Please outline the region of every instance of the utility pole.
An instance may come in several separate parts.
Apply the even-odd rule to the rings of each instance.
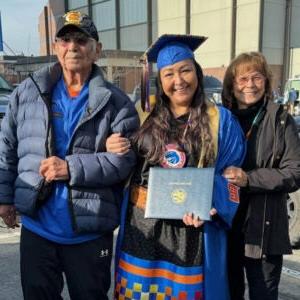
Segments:
[[[284,50],[283,57],[283,67],[282,72],[281,87],[283,88],[287,79],[288,79],[290,74],[290,43],[291,25],[292,5],[292,0],[286,0],[285,20],[284,37],[284,47],[283,52]]]

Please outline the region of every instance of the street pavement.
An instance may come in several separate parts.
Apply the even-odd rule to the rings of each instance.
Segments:
[[[19,250],[20,228],[12,229],[7,229],[0,218],[0,300],[22,300],[21,284],[20,279],[19,260]],[[70,300],[65,283],[65,287],[63,291],[62,296],[64,300]],[[109,292],[109,299],[112,299],[112,287]],[[113,274],[111,279],[113,281]]]
[[[19,267],[19,245],[20,229],[15,229],[15,230],[4,228],[2,223],[0,221],[0,287],[0,300],[22,300],[22,296],[20,284]],[[300,250],[296,250],[293,255],[285,257],[282,277],[279,292],[280,295],[279,300],[300,300]],[[70,300],[66,287],[62,295],[64,300]],[[112,299],[112,292],[110,289],[109,299]]]

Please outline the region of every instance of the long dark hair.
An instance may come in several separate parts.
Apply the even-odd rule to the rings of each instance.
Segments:
[[[159,74],[156,81],[157,86],[156,103],[154,108],[149,116],[140,128],[134,137],[134,141],[137,146],[138,152],[148,160],[151,164],[156,164],[162,161],[165,150],[165,146],[168,142],[168,138],[171,131],[171,125],[172,113],[169,106],[170,101],[166,94],[164,93]],[[207,104],[205,100],[205,96],[203,82],[203,73],[199,64],[194,59],[193,62],[196,69],[196,73],[198,80],[198,85],[191,104],[190,113],[189,127],[183,140],[177,142],[185,145],[185,150],[199,159],[201,148],[204,147],[205,154],[204,159],[204,166],[212,165],[215,157],[213,141],[209,125],[209,117],[207,111]],[[144,152],[142,148],[145,136],[147,135],[147,153]]]
[[[234,88],[234,83],[239,69],[242,68],[246,71],[250,70],[254,70],[260,72],[265,78],[265,97],[267,101],[273,99],[272,88],[272,74],[270,69],[265,58],[261,53],[257,52],[246,52],[239,55],[230,63],[225,73],[223,84],[222,99],[223,104],[226,108],[231,109],[235,106],[237,101],[235,98],[233,90]]]

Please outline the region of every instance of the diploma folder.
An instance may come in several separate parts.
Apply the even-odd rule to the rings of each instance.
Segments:
[[[211,220],[210,212],[212,205],[212,201],[214,178],[214,168],[180,168],[182,169],[161,168],[155,167],[150,169],[148,184],[147,198],[145,210],[145,218],[172,219],[182,219],[184,214],[190,212],[197,216],[202,220]]]

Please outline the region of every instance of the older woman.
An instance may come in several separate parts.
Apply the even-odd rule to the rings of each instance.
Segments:
[[[203,76],[201,68],[195,61],[193,51],[206,39],[202,37],[181,35],[162,35],[146,53],[148,61],[157,62],[158,72],[158,89],[156,105],[135,136],[132,143],[138,156],[138,164],[130,182],[130,195],[125,199],[122,210],[123,214],[117,250],[115,299],[151,299],[186,299],[229,300],[229,293],[227,284],[226,259],[226,230],[230,225],[237,206],[238,194],[234,186],[227,186],[228,182],[221,174],[226,167],[232,164],[240,165],[244,155],[245,144],[239,127],[229,111],[223,108],[218,108],[205,100],[203,88]],[[217,212],[212,221],[205,222],[193,216],[193,212],[183,215],[181,220],[167,219],[148,219],[144,218],[149,171],[154,166],[163,168],[204,167],[215,166],[215,172],[212,215]],[[107,151],[118,152],[126,151],[126,139],[113,135],[107,143]]]
[[[273,300],[278,299],[278,288],[281,272],[283,254],[291,254],[291,249],[288,232],[288,220],[286,202],[287,194],[298,189],[300,185],[300,144],[295,124],[292,117],[285,111],[283,107],[273,103],[271,86],[272,82],[272,76],[264,56],[258,52],[242,53],[230,63],[225,75],[223,94],[223,104],[233,112],[237,117],[248,141],[247,154],[242,168],[230,167],[225,170],[224,175],[230,182],[242,187],[241,194],[241,201],[229,237],[229,276],[231,300],[244,300],[244,269],[246,270],[251,300]]]

